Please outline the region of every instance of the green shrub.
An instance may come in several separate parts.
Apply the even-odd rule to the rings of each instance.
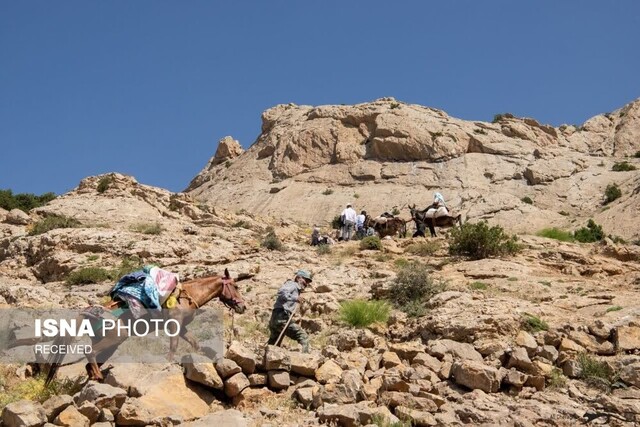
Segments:
[[[409,263],[410,262],[406,259],[404,258],[396,258],[398,259],[394,260],[394,266],[399,269],[400,269],[408,265]]]
[[[325,244],[321,244],[317,246],[316,251],[318,255],[323,255],[330,254],[331,252],[331,245]]]
[[[397,207],[393,207],[393,208],[391,212],[391,213],[393,216],[397,216],[400,215],[401,212],[400,211]]]
[[[37,196],[31,193],[23,193],[13,194],[12,190],[8,189],[6,190],[0,190],[0,207],[6,210],[19,209],[27,212],[34,208],[42,206],[49,202],[57,197],[54,193],[50,192]]]
[[[497,226],[489,227],[486,221],[482,221],[474,224],[470,223],[465,223],[461,227],[452,229],[451,234],[451,240],[449,250],[452,255],[463,255],[468,256],[473,259],[482,259],[491,257],[515,254],[521,250],[521,246],[517,244],[517,237],[514,235],[510,236],[505,233],[501,226]]]
[[[599,241],[604,237],[604,233],[602,227],[594,222],[592,219],[589,219],[587,226],[579,229],[574,232],[574,239],[582,243],[587,243]]]
[[[249,222],[242,220],[240,220],[238,221],[232,225],[232,227],[237,228],[245,228],[249,229],[251,226]]]
[[[92,267],[84,268],[72,271],[67,277],[65,281],[69,285],[77,285],[99,283],[108,280],[113,279],[112,273],[102,268]]]
[[[565,216],[569,216],[570,214],[570,213],[563,210],[563,211],[558,212],[560,215]]]
[[[617,162],[613,165],[612,170],[617,172],[622,171],[632,171],[637,169],[635,166],[625,161],[621,162]]]
[[[613,306],[606,309],[606,312],[612,312],[619,311],[623,309],[623,307],[616,305],[617,306]]]
[[[382,243],[379,237],[377,236],[368,236],[363,238],[360,242],[360,246],[359,246],[361,250],[382,250]]]
[[[566,387],[567,382],[567,378],[563,374],[561,370],[557,368],[554,368],[551,373],[548,379],[548,387],[557,389]]]
[[[333,229],[334,229],[338,230],[342,228],[342,220],[340,215],[336,215],[333,219],[331,223],[332,230]]]
[[[101,178],[98,183],[96,188],[98,193],[103,193],[110,188],[111,184],[115,181],[114,180],[113,176],[109,175]]]
[[[553,227],[554,228],[546,228],[539,231],[536,235],[547,238],[549,238],[565,242],[574,242],[574,237],[573,233]]]
[[[389,299],[395,306],[411,315],[419,315],[424,309],[424,304],[433,296],[443,291],[445,287],[442,283],[433,281],[430,276],[429,271],[427,266],[419,262],[411,262],[399,270],[396,280],[389,288]]]
[[[136,257],[132,258],[126,258],[122,260],[119,266],[109,271],[109,278],[113,281],[117,281],[125,275],[143,268],[143,264],[141,259]]]
[[[131,226],[131,230],[139,233],[153,235],[158,235],[162,233],[163,227],[158,223],[152,223],[154,224],[146,223],[136,224]]]
[[[580,353],[577,358],[577,361],[580,368],[580,378],[592,385],[604,389],[610,389],[613,383],[617,381],[618,377],[617,373],[613,372],[606,363],[596,359],[588,353]]]
[[[531,204],[533,204],[533,200],[528,196],[526,196],[522,198],[521,201],[527,204],[533,205]]]
[[[340,314],[340,319],[350,325],[359,328],[366,327],[373,323],[379,322],[386,323],[389,317],[390,307],[386,302],[381,301],[352,300],[341,303]]]
[[[274,230],[272,228],[267,230],[267,233],[262,242],[261,246],[269,250],[285,251],[286,249],[283,244],[277,236]]]
[[[619,236],[609,234],[608,237],[615,243],[626,244],[626,240]]]
[[[604,203],[605,205],[610,203],[619,198],[622,196],[622,192],[616,184],[610,184],[606,187],[605,192],[605,198]]]
[[[540,331],[548,331],[548,324],[544,321],[539,318],[538,317],[528,313],[524,313],[522,317],[522,327],[527,331],[534,333]]]
[[[324,195],[329,195],[333,194],[334,191],[331,189],[327,189],[321,193]]]
[[[27,400],[36,401],[41,403],[53,396],[62,395],[73,395],[81,390],[85,383],[80,376],[75,381],[68,378],[62,379],[55,379],[45,387],[46,376],[42,375],[38,375],[19,382],[11,386],[2,387],[0,391],[0,412],[8,404],[21,400]]]
[[[433,240],[429,240],[424,242],[414,243],[406,247],[405,251],[412,254],[422,256],[430,256],[435,254],[440,248],[440,242]]]
[[[82,224],[76,219],[60,215],[51,215],[35,223],[29,233],[30,236],[42,234],[54,229],[63,228],[74,228],[78,227]]]
[[[484,290],[488,289],[489,284],[480,281],[476,281],[469,284],[470,288],[474,290]]]
[[[640,158],[640,151],[637,151],[634,155],[635,158]]]

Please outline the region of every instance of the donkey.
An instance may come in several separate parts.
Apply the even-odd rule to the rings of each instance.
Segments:
[[[416,210],[415,204],[409,206],[411,216],[416,225],[416,231],[413,235],[414,238],[420,236],[425,237],[424,229],[426,224],[429,229],[431,237],[437,237],[435,227],[445,228],[452,227],[456,225],[462,226],[461,213],[454,216],[443,216],[432,218],[426,218],[426,212],[428,211],[429,207],[422,210]]]
[[[406,221],[400,218],[395,217],[391,218],[386,218],[386,222],[379,222],[374,219],[368,215],[365,219],[364,225],[365,229],[371,226],[378,234],[380,238],[382,238],[387,236],[398,235],[402,237],[406,236]]]
[[[196,310],[215,298],[219,298],[224,305],[237,313],[242,314],[246,309],[244,301],[236,287],[234,279],[230,277],[228,269],[225,268],[223,276],[216,275],[195,279],[182,283],[176,306],[168,311],[168,318],[176,320],[180,326],[180,334],[170,337],[168,360],[172,360],[177,349],[179,336],[191,345],[196,352],[200,349],[196,339],[185,327],[194,319]],[[89,363],[85,366],[90,380],[103,381],[104,377],[100,369],[101,363],[97,363],[97,356],[105,360],[115,352],[120,344],[126,340],[127,335],[119,336],[116,328],[104,332],[104,336],[94,341],[92,337],[92,352],[85,355]],[[48,369],[47,378],[45,384],[49,384],[54,378],[64,358],[64,354],[53,354],[47,359]],[[54,345],[68,345],[74,338],[66,336],[55,338]],[[107,311],[116,308],[122,303],[113,301],[103,306]],[[81,313],[78,323],[84,318],[93,318],[90,314]],[[236,281],[248,279],[252,275],[241,275]],[[130,311],[121,317],[131,316]]]

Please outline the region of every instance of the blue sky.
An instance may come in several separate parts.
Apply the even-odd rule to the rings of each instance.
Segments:
[[[459,118],[490,121],[496,113],[509,112],[554,125],[583,122],[591,116],[619,108],[640,96],[640,4],[637,0],[597,1],[585,0],[541,1],[280,1],[9,1],[0,2],[0,189],[34,193],[70,191],[83,177],[114,171],[133,175],[142,183],[181,192],[214,154],[218,139],[230,134],[248,148],[259,134],[261,111],[279,103],[320,104],[360,103],[385,96],[442,109]]]

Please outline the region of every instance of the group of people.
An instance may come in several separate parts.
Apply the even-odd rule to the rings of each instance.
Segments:
[[[278,289],[269,324],[270,334],[268,345],[279,345],[283,336],[289,337],[297,341],[302,347],[303,352],[309,352],[309,338],[307,334],[299,325],[292,321],[293,316],[297,310],[298,305],[304,300],[302,294],[312,283],[312,276],[307,270],[298,270],[295,274],[293,280],[288,280]],[[365,227],[366,212],[362,211],[358,215],[349,202],[341,214],[342,227],[341,240],[350,240],[354,234],[362,233]],[[425,218],[434,218],[449,215],[444,198],[441,193],[435,192],[433,203],[426,209]],[[322,236],[318,227],[314,226],[312,234],[312,245],[329,244],[330,236]],[[391,216],[386,212],[382,215]]]
[[[361,238],[367,235],[373,235],[373,229],[369,230],[366,226],[365,222],[368,214],[363,209],[358,215],[352,204],[348,203],[340,216],[342,226],[340,232],[339,240],[350,240],[354,237]],[[432,204],[426,208],[425,218],[435,218],[449,215],[449,211],[446,205],[443,195],[436,191]],[[385,211],[380,217],[393,218],[393,215]],[[314,244],[312,235],[312,246]],[[323,244],[321,242],[315,244]]]

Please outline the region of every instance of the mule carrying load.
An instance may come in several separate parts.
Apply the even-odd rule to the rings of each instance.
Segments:
[[[122,334],[120,329],[109,329],[104,326],[114,318],[121,322],[126,322],[135,319],[164,319],[167,323],[173,322],[175,334],[169,335],[169,352],[166,359],[172,360],[177,349],[179,336],[186,340],[195,351],[199,351],[199,344],[193,335],[186,328],[193,320],[197,310],[214,298],[219,298],[225,306],[238,313],[243,313],[247,308],[228,270],[224,269],[224,274],[194,279],[180,284],[177,275],[154,266],[123,276],[109,293],[111,300],[106,305],[89,307],[80,314],[77,320],[78,325],[85,319],[91,320],[94,330],[102,332],[91,336],[91,352],[84,354],[89,363],[85,366],[90,380],[104,380],[100,367],[130,335],[126,333]],[[64,359],[65,353],[49,354],[47,361],[48,369],[46,384],[52,381]],[[55,338],[53,346],[68,346],[76,337],[66,335]],[[252,274],[241,274],[236,280],[242,280],[252,277]]]
[[[416,231],[412,237],[416,237],[420,236],[425,237],[425,227],[428,227],[430,232],[431,237],[437,237],[435,227],[446,228],[455,226],[456,224],[460,226],[462,225],[461,214],[454,215],[445,208],[443,211],[441,207],[435,207],[431,205],[422,210],[417,210],[415,204],[410,206],[409,207],[411,216],[416,226]]]
[[[364,224],[364,228],[367,229],[370,227],[378,234],[381,239],[387,236],[398,235],[402,237],[406,235],[406,221],[387,212],[385,212],[378,217],[374,218],[367,215]]]

